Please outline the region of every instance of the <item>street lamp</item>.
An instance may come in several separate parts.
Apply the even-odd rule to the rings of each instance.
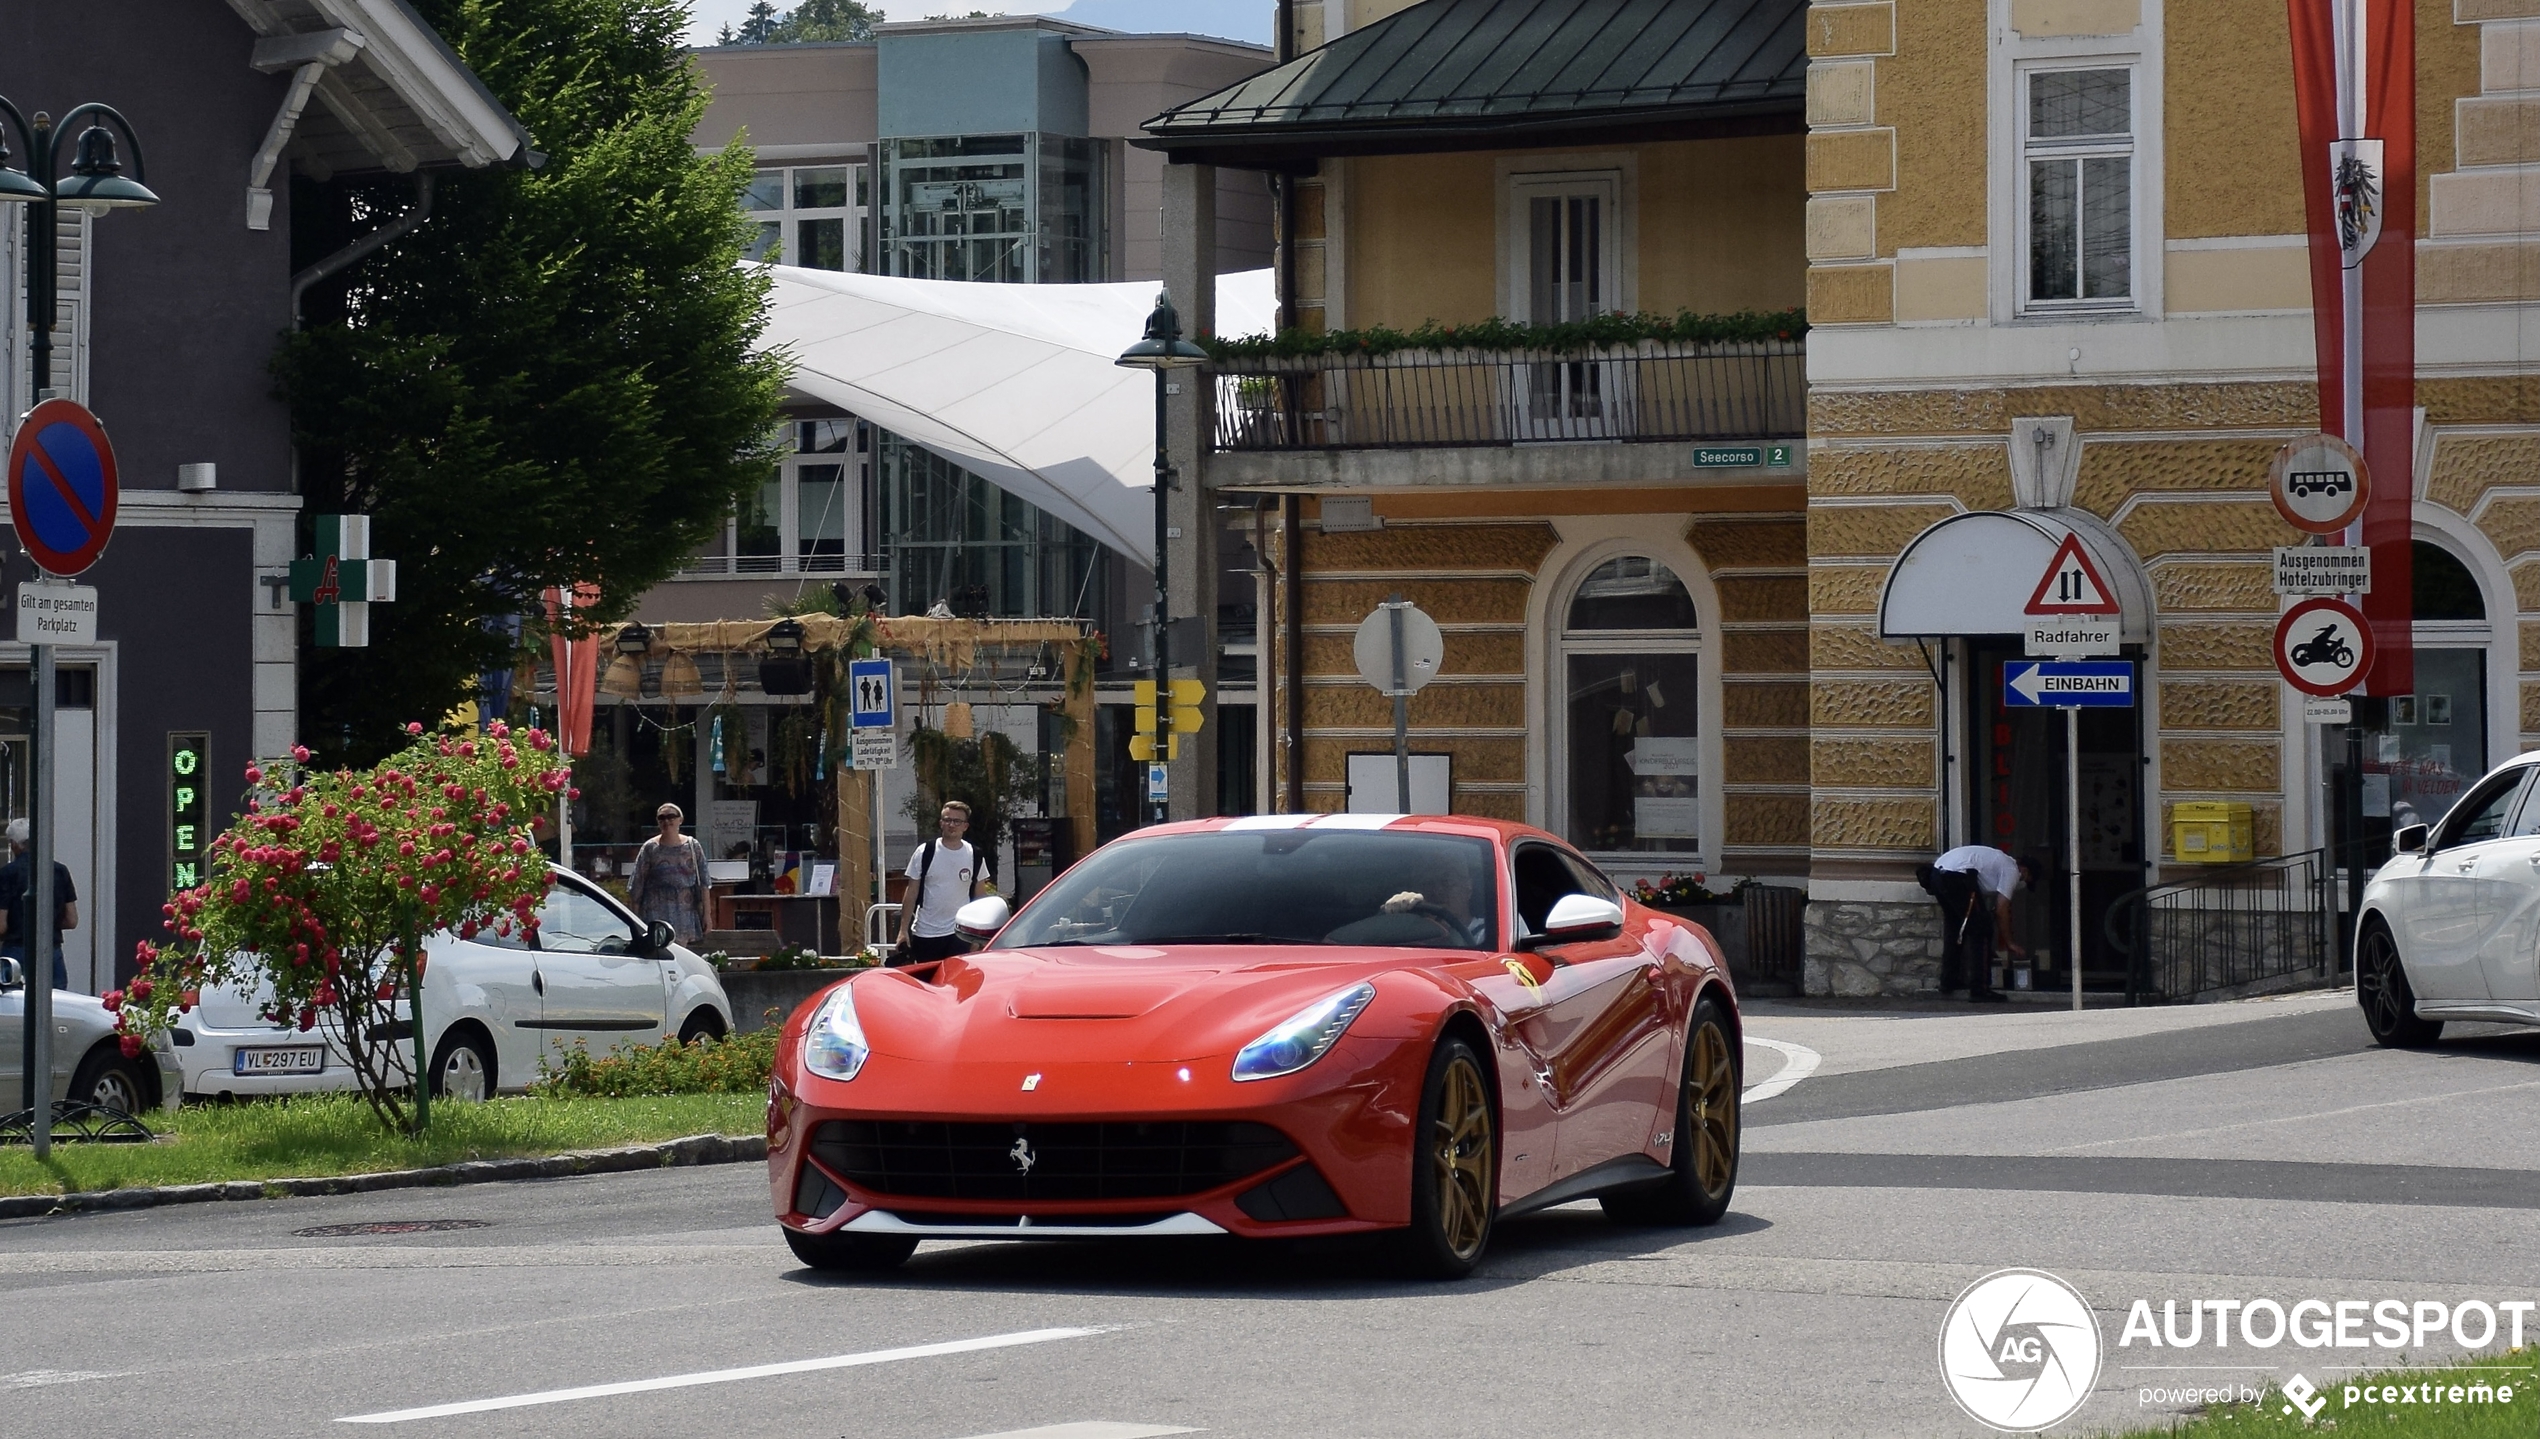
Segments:
[[[101,103],[80,104],[65,115],[58,130],[48,114],[38,112],[32,121],[2,96],[0,112],[28,154],[24,171],[10,168],[6,129],[0,129],[0,202],[30,205],[27,284],[31,341],[31,398],[41,404],[51,386],[51,337],[56,311],[56,216],[59,203],[114,208],[154,205],[158,198],[137,179],[123,179],[111,123],[133,148],[136,177],[141,167],[141,146],[121,114]],[[58,941],[51,841],[53,795],[55,684],[53,645],[39,642],[28,646],[35,715],[32,740],[35,783],[30,797],[28,858],[34,933],[21,941],[27,955],[23,1092],[29,1107],[31,1154],[41,1162],[51,1152],[50,1047],[52,1036],[51,955]],[[59,177],[58,138],[83,119],[69,178]]]
[[[158,197],[139,180],[144,168],[141,147],[129,123],[114,108],[93,102],[75,107],[58,124],[39,110],[31,121],[4,97],[0,97],[0,112],[28,154],[24,171],[11,168],[6,130],[0,130],[0,201],[32,205],[27,276],[33,395],[40,400],[51,386],[51,339],[56,307],[55,215],[60,204],[93,209],[143,207],[158,204]],[[68,177],[59,175],[60,137],[83,119],[89,123],[79,131]],[[134,153],[134,177],[124,177],[116,143],[117,130]]]
[[[1163,763],[1170,755],[1171,685],[1167,579],[1168,491],[1174,487],[1174,469],[1170,463],[1167,423],[1168,376],[1170,372],[1194,368],[1206,361],[1206,352],[1183,339],[1177,313],[1167,293],[1161,292],[1146,322],[1143,337],[1120,355],[1115,363],[1123,367],[1150,369],[1155,374],[1156,424],[1155,447],[1154,667],[1157,721],[1155,763]],[[1167,820],[1167,802],[1161,797],[1151,800],[1152,823]]]

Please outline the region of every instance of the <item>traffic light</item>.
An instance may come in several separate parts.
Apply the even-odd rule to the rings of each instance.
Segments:
[[[1201,681],[1195,678],[1173,680],[1170,687],[1171,713],[1171,728],[1175,734],[1195,734],[1202,729],[1204,721],[1200,707],[1206,692]]]
[[[1203,683],[1193,677],[1170,681],[1169,735],[1194,734],[1203,729],[1204,717],[1199,707],[1206,693]],[[1157,687],[1154,681],[1136,681],[1133,687],[1133,696],[1136,703],[1135,730],[1138,737],[1153,736],[1158,730],[1156,695]],[[1147,742],[1145,753],[1138,748],[1140,740],[1132,739],[1132,754],[1139,759],[1151,759],[1152,742]],[[1177,746],[1168,747],[1168,757],[1173,757]]]

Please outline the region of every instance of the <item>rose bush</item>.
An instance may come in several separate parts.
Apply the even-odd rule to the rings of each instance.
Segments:
[[[105,995],[129,1055],[191,1006],[204,986],[231,985],[270,993],[266,1018],[337,1040],[375,1114],[392,1129],[410,1128],[414,1057],[404,1000],[427,971],[420,937],[447,930],[467,939],[481,930],[535,932],[537,907],[550,885],[548,866],[530,840],[528,820],[549,810],[571,781],[551,735],[534,728],[515,734],[498,722],[481,735],[453,731],[431,736],[409,723],[410,745],[370,769],[308,773],[304,747],[270,772],[250,765],[245,777],[258,791],[232,826],[212,842],[207,882],[165,905],[166,943],[138,945],[139,973],[126,989]]]

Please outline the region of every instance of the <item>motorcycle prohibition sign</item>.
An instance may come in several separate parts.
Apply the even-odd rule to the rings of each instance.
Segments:
[[[2273,649],[2277,668],[2287,683],[2305,694],[2326,697],[2342,694],[2356,686],[2372,666],[2374,649],[2370,628],[2362,615],[2344,600],[2315,597],[2296,605],[2282,616],[2275,632]]]

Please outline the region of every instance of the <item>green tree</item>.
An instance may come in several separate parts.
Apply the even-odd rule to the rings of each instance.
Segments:
[[[775,43],[837,41],[865,41],[873,38],[874,27],[885,19],[881,11],[854,0],[803,0],[774,27],[770,38]]]
[[[701,157],[690,143],[706,102],[698,74],[680,47],[685,8],[676,0],[418,0],[417,7],[524,125],[544,164],[441,176],[429,219],[307,300],[304,328],[283,343],[274,370],[293,417],[306,512],[373,515],[374,553],[398,561],[399,599],[373,608],[371,648],[307,651],[301,700],[310,742],[331,762],[369,759],[397,746],[399,720],[440,714],[469,696],[481,671],[513,664],[516,643],[481,618],[527,611],[537,640],[547,586],[590,580],[602,591],[592,620],[614,619],[694,552],[771,467],[784,365],[751,349],[764,323],[768,278],[738,261],[751,231],[736,203],[754,162],[742,145]],[[295,264],[305,264],[413,205],[416,192],[400,180],[294,188]]]

